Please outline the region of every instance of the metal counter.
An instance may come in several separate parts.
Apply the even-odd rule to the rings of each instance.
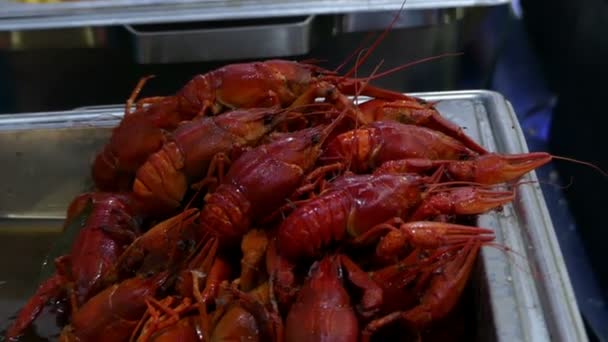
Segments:
[[[65,112],[7,115],[0,117],[0,159],[4,166],[0,171],[3,181],[0,185],[0,262],[0,330],[6,327],[8,317],[13,315],[37,286],[39,267],[54,235],[58,234],[67,205],[74,196],[90,188],[90,164],[96,153],[109,138],[111,127],[115,126],[123,113],[120,107],[81,109]],[[561,253],[542,193],[537,183],[518,185],[516,201],[497,212],[493,212],[480,216],[478,225],[496,230],[497,243],[509,247],[509,252],[490,247],[484,247],[473,278],[475,311],[477,315],[477,341],[586,341],[587,339]],[[460,91],[456,92],[426,93],[413,94],[431,101],[439,101],[438,108],[443,115],[466,129],[467,133],[490,150],[505,153],[520,153],[528,151],[520,126],[509,103],[499,94],[486,91]],[[43,323],[37,327],[39,335],[48,336],[50,328]],[[524,181],[537,181],[535,172],[524,177]],[[15,253],[20,253],[19,262],[8,262],[16,258]]]

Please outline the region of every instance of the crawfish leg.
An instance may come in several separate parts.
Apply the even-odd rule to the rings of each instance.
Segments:
[[[154,96],[156,97],[151,97],[145,98],[140,100],[135,103],[136,109],[137,110],[141,110],[145,105],[149,105],[161,102],[168,98],[165,96]]]
[[[294,270],[296,265],[280,255],[277,249],[277,240],[273,239],[268,247],[266,255],[266,266],[269,277],[271,296],[271,303],[277,307],[284,309],[289,307],[297,294],[295,274]]]
[[[350,281],[356,286],[364,291],[363,297],[357,310],[365,317],[371,317],[376,312],[377,312],[383,301],[383,295],[382,290],[371,278],[368,273],[364,272],[361,268],[348,257],[345,255],[340,255],[340,260],[343,267],[347,270]]]
[[[335,163],[328,165],[322,166],[309,173],[304,180],[302,185],[297,189],[294,192],[290,198],[294,200],[304,195],[308,194],[312,197],[316,197],[315,190],[318,189],[317,194],[323,191],[327,186],[325,178],[328,173],[341,170],[345,167],[340,163]]]
[[[118,241],[122,242],[126,244],[130,244],[137,239],[138,235],[136,232],[130,230],[126,230],[120,227],[114,226],[104,226],[100,228],[104,231],[104,232],[108,234],[114,239]]]
[[[207,186],[211,188],[214,185],[221,184],[225,175],[226,175],[228,167],[230,164],[230,160],[228,156],[224,153],[216,153],[213,157],[209,165],[206,176],[200,181],[193,184],[191,187],[196,190],[199,190]]]
[[[489,152],[464,132],[464,129],[451,122],[439,114],[439,112],[433,108],[428,109],[424,109],[414,110],[418,113],[413,113],[416,120],[415,124],[424,126],[441,132],[462,142],[468,148],[480,154],[485,154]]]
[[[35,294],[32,296],[21,310],[13,323],[7,330],[6,335],[6,340],[13,340],[22,334],[38,316],[44,307],[51,299],[59,297],[64,290],[63,286],[66,280],[61,274],[55,274],[55,275],[43,282],[38,288]]]
[[[216,298],[219,290],[220,285],[224,280],[228,280],[231,273],[231,269],[229,264],[222,258],[218,257],[214,261],[206,281],[205,287],[201,295],[203,301],[207,303]]]
[[[212,238],[207,240],[198,247],[196,252],[192,257],[188,264],[188,267],[182,271],[176,285],[178,293],[183,296],[200,296],[200,292],[197,290],[199,286],[199,281],[206,279],[208,273],[216,256],[218,247],[218,240]]]
[[[270,287],[262,285],[257,289],[253,290],[252,293],[246,293],[232,287],[228,288],[239,300],[241,307],[254,317],[258,326],[263,341],[281,341],[283,328],[282,325],[282,320],[278,312],[269,311],[262,300],[267,298],[256,298],[259,297],[266,297],[264,294],[256,296],[255,291],[260,289],[263,291],[271,291]]]
[[[303,107],[315,102],[316,98],[325,98],[326,102],[333,104],[339,110],[345,110],[349,117],[354,120],[358,120],[361,115],[359,110],[350,99],[346,96],[333,85],[327,82],[317,82],[312,85],[295,100],[289,108],[296,110],[300,107]]]
[[[261,266],[264,260],[268,243],[268,237],[265,231],[255,229],[248,232],[241,241],[241,248],[243,255],[241,262],[240,286],[243,291],[249,291],[255,286],[255,282],[261,272]]]
[[[139,95],[145,84],[148,80],[156,76],[152,75],[148,75],[150,76],[143,77],[139,80],[136,86],[133,90],[125,105],[125,115],[128,115],[132,113],[131,111],[131,107],[132,107],[135,100]]]
[[[364,329],[361,334],[361,342],[369,342],[371,339],[371,337],[376,331],[385,326],[399,320],[402,316],[402,312],[394,312],[390,314],[378,319],[371,321]]]
[[[419,173],[424,172],[434,167],[436,163],[426,158],[412,158],[410,159],[405,159],[388,161],[384,163],[378,168],[376,169],[375,174],[394,173]]]
[[[392,231],[398,230],[398,226],[404,223],[403,219],[396,217],[398,218],[393,218],[383,223],[377,225],[371,228],[364,233],[356,237],[350,241],[350,244],[354,246],[362,246],[370,244],[386,234]]]
[[[446,119],[440,115],[437,111],[433,110],[428,123],[425,125],[430,128],[435,129],[462,142],[466,147],[482,155],[489,152],[470,137],[470,136],[466,134],[462,128],[454,124]]]
[[[272,221],[277,218],[279,214],[283,214],[287,211],[307,202],[309,199],[298,200],[301,196],[308,195],[312,198],[315,197],[326,189],[328,184],[325,178],[329,172],[343,170],[343,164],[339,163],[335,163],[319,167],[311,172],[305,179],[300,187],[294,191],[294,193],[287,199],[287,203],[280,207],[265,218],[262,222],[267,223]]]

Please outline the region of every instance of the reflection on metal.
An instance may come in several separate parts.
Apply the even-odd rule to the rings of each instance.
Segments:
[[[392,24],[392,30],[400,29],[415,28],[450,24],[463,18],[466,9],[462,8],[452,8],[448,9],[420,10],[404,11],[393,24],[395,17],[395,11],[369,12],[361,12],[344,14],[341,19],[340,28],[342,32],[359,32],[383,30],[387,27]]]
[[[0,49],[4,49],[16,51],[35,49],[56,48],[91,48],[103,46],[106,42],[106,34],[105,30],[101,28],[85,27],[81,28],[42,30],[18,31],[0,32],[0,41]],[[8,38],[1,38],[2,35]]]

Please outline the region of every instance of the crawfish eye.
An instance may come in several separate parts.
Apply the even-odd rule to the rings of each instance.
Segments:
[[[321,136],[318,134],[314,134],[311,138],[312,145],[313,144],[318,144],[321,140]]]
[[[424,105],[426,105],[428,102],[425,100],[420,98],[416,98],[416,100],[419,104]]]

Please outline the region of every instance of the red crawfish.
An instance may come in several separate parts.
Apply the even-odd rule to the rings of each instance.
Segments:
[[[124,251],[103,278],[104,285],[106,286],[133,276],[137,273],[145,273],[149,270],[157,269],[161,265],[169,266],[172,263],[177,263],[184,260],[187,256],[194,252],[193,240],[195,239],[195,230],[198,225],[194,222],[200,212],[196,209],[191,208],[167,219],[157,224],[135,239]]]
[[[165,131],[172,131],[182,122],[192,119],[198,112],[180,95],[143,100],[137,107],[136,111],[131,111],[132,103],[149,77],[145,77],[140,80],[126,104],[125,113],[119,125],[114,128],[110,140],[96,157],[92,170],[92,176],[98,189],[102,191],[125,191],[130,190],[135,171],[144,163],[150,154],[155,152],[161,147],[165,140]],[[148,106],[142,106],[143,102],[155,104]]]
[[[551,161],[551,155],[541,152],[512,155],[489,153],[479,156],[459,141],[438,131],[427,128],[390,121],[378,121],[361,128],[340,134],[329,142],[324,153],[319,159],[324,163],[339,162],[349,166],[355,172],[364,172],[381,167],[377,172],[420,172],[435,169],[445,165],[448,175],[457,180],[478,182],[485,184],[494,184],[517,178],[530,171]]]
[[[426,158],[417,158],[387,161],[375,170],[375,173],[390,173],[423,172],[435,170],[443,168],[445,175],[451,179],[459,181],[467,181],[487,185],[492,185],[515,180],[529,172],[550,162],[554,157],[548,153],[542,152],[532,152],[530,153],[514,154],[508,155],[493,153],[488,153],[474,158],[470,160],[433,160]]]
[[[133,187],[133,191],[144,198],[148,198],[159,201],[169,208],[174,208],[180,205],[189,183],[200,180],[207,172],[217,169],[222,177],[224,164],[234,149],[254,145],[280,122],[284,116],[278,108],[253,108],[236,110],[212,117],[199,117],[181,125],[172,133],[168,137],[166,141],[156,153],[151,154],[142,166],[138,169]]]
[[[376,254],[373,263],[373,270],[370,274],[372,278],[383,290],[384,297],[382,312],[386,314],[399,310],[407,309],[417,303],[420,291],[426,288],[426,281],[445,261],[461,251],[464,245],[473,241],[477,241],[483,244],[492,242],[495,238],[493,231],[489,229],[432,221],[403,222],[398,220],[391,221],[377,226],[353,241],[353,245],[369,245],[380,237],[380,241],[376,245]],[[381,264],[387,264],[383,267],[376,268]]]
[[[358,319],[349,294],[346,290],[344,284],[345,273],[342,268],[346,268],[349,280],[364,291],[362,301],[358,308],[367,316],[372,315],[382,302],[382,291],[366,274],[344,255],[334,255],[326,257],[312,265],[308,278],[298,293],[296,301],[291,307],[287,316],[285,326],[285,337],[287,341],[325,341],[358,341],[360,329]]]
[[[486,190],[473,187],[463,187],[442,189],[429,183],[429,178],[413,174],[382,174],[376,175],[345,176],[337,180],[332,186],[317,197],[307,201],[292,212],[279,226],[278,243],[280,254],[292,260],[298,260],[303,257],[315,257],[324,249],[333,243],[355,238],[364,234],[375,226],[394,218],[421,220],[441,213],[451,215],[470,215],[482,213],[510,202],[514,196],[512,192]],[[426,191],[432,185],[437,189],[427,193]]]
[[[343,133],[328,142],[326,150],[320,158],[320,162],[327,163],[340,162],[349,166],[353,172],[364,172],[375,169],[386,161],[413,158],[444,159],[454,160],[471,159],[477,155],[459,141],[437,131],[428,128],[412,125],[408,125],[393,121],[377,121],[363,127]]]
[[[70,300],[73,310],[82,304],[89,298],[101,289],[101,280],[109,270],[113,267],[125,248],[140,232],[142,213],[141,203],[129,194],[93,193],[87,193],[79,196],[72,202],[67,211],[66,225],[90,204],[90,212],[83,227],[79,231],[73,243],[69,254],[56,260],[56,274],[41,284],[36,292],[28,301],[20,311],[15,321],[7,331],[7,338],[14,338],[20,335],[36,318],[46,303],[51,300],[67,296]]]
[[[163,130],[173,131],[180,122],[190,120],[195,117],[219,114],[226,109],[280,106],[284,108],[289,106],[301,95],[319,82],[330,82],[343,92],[354,95],[356,89],[362,89],[362,95],[392,99],[407,98],[405,95],[367,85],[363,87],[364,82],[356,79],[341,77],[332,72],[310,64],[281,60],[270,60],[249,63],[231,64],[194,77],[178,92],[172,96],[143,99],[138,104],[137,110],[131,114],[129,110],[145,79],[141,81],[128,102],[123,120],[114,130],[110,141],[96,158],[93,169],[93,177],[99,189],[107,191],[127,190],[130,186],[132,175],[151,153],[158,151],[164,142]]]
[[[465,133],[463,129],[443,117],[435,108],[433,104],[418,98],[406,99],[402,99],[390,101],[381,99],[373,99],[359,105],[359,121],[364,124],[369,124],[375,121],[396,121],[404,124],[408,124],[426,127],[440,132],[463,143],[466,147],[475,152],[481,154],[487,153],[486,149],[481,146]]]
[[[150,301],[141,331],[136,331],[135,337],[137,342],[154,341],[224,341],[237,340],[260,341],[282,341],[282,324],[280,318],[274,313],[269,311],[270,300],[268,283],[264,283],[247,293],[241,291],[231,286],[223,285],[217,301],[216,309],[208,315],[204,310],[197,315],[193,315],[198,307],[187,297],[181,300],[174,297],[168,297],[160,301]]]
[[[231,269],[226,261],[217,254],[218,246],[217,240],[213,238],[198,240],[198,222],[194,222],[200,213],[197,209],[189,209],[158,224],[136,239],[125,251],[115,265],[104,278],[104,284],[107,286],[137,274],[153,274],[161,270],[173,270],[177,274],[175,288],[179,294],[191,297],[195,288],[204,287],[203,295],[204,301],[214,297],[221,282],[229,277],[231,273]]]
[[[429,268],[427,274],[430,275],[429,285],[423,287],[422,293],[418,295],[419,300],[412,308],[393,312],[383,317],[371,321],[362,332],[362,341],[369,341],[372,335],[382,327],[397,321],[401,321],[411,328],[419,331],[427,327],[432,323],[447,316],[457,304],[465,288],[482,245],[482,240],[471,239],[455,252],[452,252]]]
[[[170,276],[168,272],[160,272],[149,277],[139,275],[111,286],[89,299],[79,310],[72,314],[70,324],[64,328],[60,337],[60,341],[123,341],[128,340],[147,308],[146,299],[155,296]]]
[[[200,219],[202,232],[211,232],[219,238],[221,244],[236,244],[251,226],[252,222],[262,218],[279,208],[283,203],[301,184],[305,176],[314,166],[321,152],[321,148],[326,138],[344,116],[344,112],[331,124],[326,126],[322,125],[283,135],[273,142],[259,146],[242,154],[232,165],[223,182],[213,193],[206,195],[205,204],[201,212]]]
[[[147,310],[151,302],[155,302],[156,297],[171,288],[181,269],[181,260],[171,261],[169,265],[163,262],[140,270],[135,276],[121,281],[106,288],[91,298],[81,307],[76,311],[72,313],[70,324],[63,329],[60,339],[64,341],[103,341],[107,340],[118,341],[123,341],[128,339],[136,329],[140,320]],[[209,280],[213,271],[208,268],[200,268],[200,273],[209,275],[205,280]],[[212,251],[208,246],[213,244],[213,240],[207,240],[200,251]],[[210,253],[206,257],[211,259],[215,256]],[[204,265],[210,266],[212,262],[203,262]],[[197,284],[193,288],[197,290]]]

